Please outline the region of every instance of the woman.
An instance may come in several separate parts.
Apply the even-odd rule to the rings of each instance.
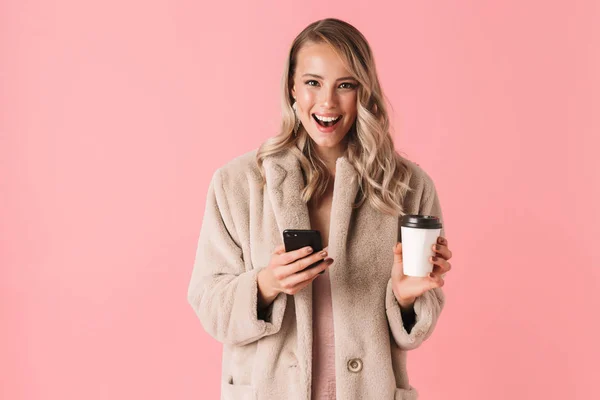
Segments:
[[[443,218],[433,180],[418,165],[396,154],[389,131],[387,114],[370,47],[364,37],[352,25],[336,19],[325,19],[309,25],[292,43],[283,78],[283,120],[280,134],[266,141],[258,150],[242,155],[216,171],[211,181],[188,298],[206,331],[223,344],[222,399],[417,399],[417,392],[409,383],[406,368],[406,351],[418,347],[432,332],[445,301],[441,289],[451,255],[443,230],[434,249],[438,256],[430,261],[434,269],[429,277],[419,278],[402,275],[402,248],[397,239],[399,217],[405,214],[428,214]],[[326,251],[313,254],[302,249],[286,253],[282,244],[283,229],[319,229]],[[305,267],[319,260],[318,266],[302,271]]]

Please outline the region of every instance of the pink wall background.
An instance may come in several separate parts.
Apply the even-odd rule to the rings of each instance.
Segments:
[[[218,399],[221,346],[205,333],[185,299],[209,181],[214,169],[258,145],[278,129],[279,83],[285,55],[294,36],[311,21],[329,16],[345,19],[363,31],[373,47],[382,84],[393,106],[396,146],[426,169],[435,180],[443,205],[454,268],[446,280],[447,306],[432,338],[408,356],[411,381],[425,399],[590,399],[599,397],[596,373],[600,353],[598,248],[600,188],[598,153],[600,126],[600,4],[596,1],[420,2],[213,2],[209,5],[191,1],[5,1],[0,6],[0,377],[0,399]]]

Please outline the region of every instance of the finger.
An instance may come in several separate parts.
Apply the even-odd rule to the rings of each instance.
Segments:
[[[403,269],[402,243],[398,241],[393,248],[394,258],[394,262],[392,268],[392,276],[399,279],[404,276]]]
[[[302,283],[307,281],[311,281],[319,275],[333,263],[333,259],[328,258],[320,262],[314,267],[306,269],[294,274],[288,276],[285,280],[281,282],[282,287],[289,288],[293,288],[298,285]]]
[[[303,283],[307,281],[311,281],[319,275],[323,271],[327,268],[333,263],[333,259],[328,258],[316,266],[288,276],[288,277],[281,281],[280,286],[285,290],[290,290]]]
[[[285,253],[285,246],[286,245],[282,244],[278,246],[277,246],[274,251],[273,254],[275,255],[279,255]]]
[[[437,267],[442,270],[442,274],[450,270],[451,268],[451,264],[446,260],[440,257],[434,256],[429,258],[429,263],[433,264],[434,265],[434,269]]]
[[[327,250],[323,250],[319,252],[305,257],[283,267],[282,272],[287,275],[292,275],[301,271],[305,269],[314,263],[324,260],[328,255]]]
[[[301,290],[308,286],[315,278],[311,279],[311,280],[303,282],[299,284],[295,287],[289,290],[287,294],[293,295],[297,293]]]
[[[443,279],[445,275],[449,270],[444,270],[441,266],[437,265],[435,265],[431,273],[442,277]]]
[[[432,249],[435,253],[437,255],[447,260],[448,260],[452,257],[452,253],[448,247],[444,245],[438,244],[434,244],[433,246],[432,244]]]
[[[281,265],[287,265],[292,263],[301,258],[305,257],[313,252],[313,249],[309,246],[307,246],[302,248],[295,250],[283,253],[277,256],[276,264]]]
[[[394,263],[402,263],[402,244],[401,242],[397,242],[395,246],[393,247],[394,259]]]
[[[443,287],[444,283],[445,283],[442,277],[438,275],[437,275],[432,272],[428,277],[428,280],[430,285],[430,289]]]
[[[319,275],[317,274],[316,276],[306,281],[302,282],[295,286],[291,288],[287,289],[283,289],[283,292],[287,294],[294,295],[305,288],[313,282]]]
[[[447,273],[447,272],[442,271],[440,267],[439,266],[435,266],[433,271],[431,272],[432,276],[434,275],[439,277],[443,280],[444,280]]]
[[[448,242],[446,238],[441,236],[440,235],[437,239],[437,243],[443,245],[448,246]]]

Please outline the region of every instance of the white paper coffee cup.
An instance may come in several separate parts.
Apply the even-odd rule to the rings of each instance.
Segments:
[[[436,243],[442,228],[442,224],[438,217],[425,215],[404,215],[400,221],[402,249],[403,267],[404,274],[409,276],[424,277],[429,275],[433,269],[433,264],[429,263],[429,258],[435,254],[431,246]]]

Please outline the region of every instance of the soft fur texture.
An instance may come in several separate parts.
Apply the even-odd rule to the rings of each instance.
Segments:
[[[264,163],[267,185],[264,191],[260,184],[260,174],[255,162],[255,150],[233,160],[215,172],[209,187],[204,217],[188,294],[189,301],[207,333],[223,344],[221,399],[308,400],[311,392],[312,312],[312,285],[292,296],[281,293],[263,316],[257,314],[257,273],[269,263],[273,250],[282,243],[283,229],[310,229],[308,208],[299,197],[304,178],[297,160],[290,153],[266,159]],[[330,225],[329,255],[335,260],[330,269],[335,335],[336,390],[338,399],[417,399],[417,391],[409,383],[406,367],[406,351],[416,348],[431,335],[444,304],[442,289],[430,290],[418,298],[415,303],[416,323],[409,334],[404,328],[400,309],[391,288],[392,249],[398,237],[398,218],[380,213],[365,203],[358,210],[351,207],[359,188],[356,172],[345,157],[337,159],[335,182]],[[439,200],[432,179],[416,163],[406,160],[413,173],[410,184],[415,191],[408,194],[404,202],[405,213],[442,216]],[[362,371],[349,371],[348,361],[359,358],[362,362]]]

